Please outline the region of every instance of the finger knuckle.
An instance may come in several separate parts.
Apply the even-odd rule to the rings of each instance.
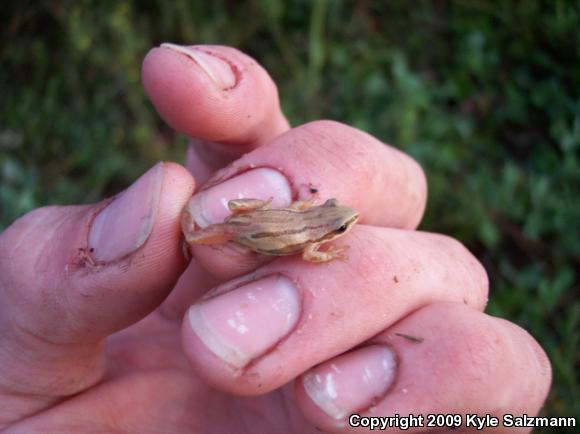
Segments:
[[[450,270],[462,281],[465,289],[465,303],[482,309],[487,304],[489,288],[489,281],[487,273],[483,266],[479,261],[462,242],[450,236],[441,234],[429,234],[436,247],[438,259],[442,264],[445,269]]]
[[[337,173],[356,174],[357,177],[349,178],[349,183],[355,183],[366,188],[376,182],[381,172],[377,156],[376,149],[385,146],[373,137],[359,130],[336,121],[328,120],[317,120],[301,126],[305,133],[310,136],[309,145],[311,146],[312,142],[317,143],[317,153],[322,153],[325,161],[329,162]]]

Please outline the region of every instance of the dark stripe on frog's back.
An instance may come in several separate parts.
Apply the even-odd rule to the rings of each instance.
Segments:
[[[288,255],[302,251],[306,245],[316,241],[312,237],[312,231],[321,230],[321,234],[324,234],[326,225],[314,227],[302,227],[298,229],[291,229],[272,232],[258,232],[245,234],[241,233],[236,240],[239,243],[248,247],[256,252],[274,255]]]
[[[257,252],[273,255],[288,255],[302,251],[306,245],[315,242],[319,242],[328,237],[328,213],[333,209],[312,209],[305,211],[299,211],[284,209],[264,210],[259,210],[249,213],[229,216],[225,221],[228,225],[234,226],[234,231],[237,235],[235,241]],[[318,224],[324,214],[324,224]],[[282,229],[285,228],[297,228],[298,229]]]
[[[306,211],[298,211],[286,209],[259,210],[244,214],[231,215],[226,218],[224,222],[236,226],[248,227],[252,225],[258,226],[267,225],[290,225],[295,226],[299,223],[306,223],[319,220],[323,214],[326,221],[330,218],[334,217],[333,209],[325,209],[313,208]]]
[[[291,255],[302,252],[306,244],[288,245],[278,248],[272,248],[264,249],[260,247],[262,246],[256,245],[248,245],[243,243],[239,243],[244,245],[252,250],[252,251],[263,254],[277,256],[282,256]]]
[[[335,238],[335,233],[327,231],[327,225],[305,227],[295,230],[288,230],[276,232],[258,233],[246,236],[242,234],[236,239],[237,242],[248,247],[252,250],[261,253],[273,255],[289,255],[303,251],[306,246],[310,244],[325,242]]]
[[[290,244],[279,238],[275,240],[279,242],[257,242],[248,238],[240,237],[236,241],[240,244],[245,246],[258,253],[280,256],[291,255],[303,251],[305,246],[310,243],[307,242],[295,244]]]
[[[226,218],[224,222],[236,225],[246,226],[256,222],[257,221],[266,224],[284,224],[298,219],[302,220],[305,216],[302,213],[289,210],[280,209],[280,210],[253,211],[253,212],[245,214],[231,215]]]
[[[250,236],[254,240],[258,239],[271,237],[272,238],[279,238],[285,235],[293,235],[302,233],[311,230],[315,230],[329,226],[325,224],[324,225],[312,226],[305,226],[298,229],[290,229],[274,232],[264,232],[256,233]]]

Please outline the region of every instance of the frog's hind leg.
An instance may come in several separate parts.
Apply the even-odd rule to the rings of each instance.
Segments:
[[[228,203],[228,207],[234,216],[235,215],[247,213],[258,210],[267,210],[271,208],[272,197],[267,200],[257,199],[244,198],[246,199],[240,199],[230,200]]]
[[[318,201],[319,197],[318,193],[314,193],[310,198],[303,200],[299,200],[292,203],[289,207],[289,209],[296,211],[304,211],[315,206],[316,206],[316,202]]]
[[[219,224],[213,224],[201,230],[194,231],[187,233],[185,239],[187,243],[203,244],[210,245],[221,244],[234,239],[233,233],[229,230],[227,225]]]

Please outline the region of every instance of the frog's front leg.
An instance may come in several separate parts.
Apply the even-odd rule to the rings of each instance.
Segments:
[[[210,245],[221,244],[234,239],[234,235],[227,224],[213,224],[203,229],[185,232],[185,241],[188,243],[203,244]]]
[[[303,252],[302,257],[305,261],[318,263],[331,261],[335,259],[345,259],[348,257],[342,253],[348,249],[348,246],[338,247],[333,247],[325,251],[320,251],[319,249],[322,243],[312,243],[307,246]]]
[[[247,213],[258,210],[267,210],[271,208],[271,203],[273,198],[266,200],[246,198],[244,199],[236,199],[228,201],[228,207],[234,216],[235,215]]]

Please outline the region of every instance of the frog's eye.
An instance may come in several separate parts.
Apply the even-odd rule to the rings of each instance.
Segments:
[[[348,228],[349,227],[345,224],[341,225],[337,230],[337,232],[341,233],[345,232]]]

